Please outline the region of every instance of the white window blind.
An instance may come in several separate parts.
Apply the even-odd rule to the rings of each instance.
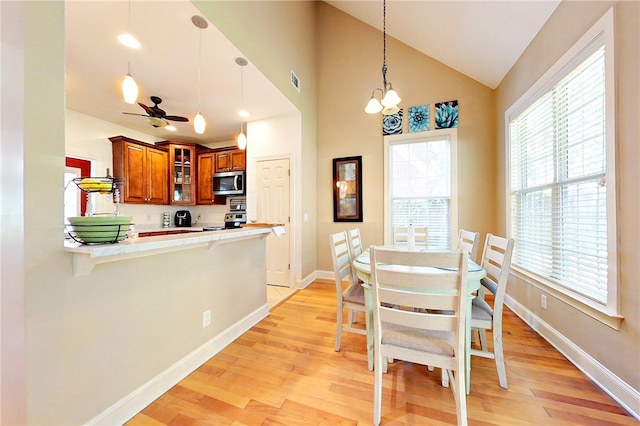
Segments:
[[[405,226],[411,222],[416,226],[428,226],[428,244],[430,248],[437,248],[446,249],[450,247],[451,207],[451,163],[450,140],[442,140],[428,140],[401,141],[389,145],[389,189],[391,208],[391,230],[395,226]]]
[[[610,235],[608,224],[607,181],[607,169],[607,108],[613,108],[606,100],[605,44],[601,40],[579,55],[579,62],[559,76],[557,82],[509,122],[510,166],[510,194],[511,202],[510,233],[516,240],[512,263],[545,279],[604,305],[608,301],[609,259],[608,246]]]

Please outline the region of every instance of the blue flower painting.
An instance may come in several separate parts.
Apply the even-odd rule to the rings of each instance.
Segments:
[[[410,107],[409,108],[409,132],[415,132],[426,131],[430,130],[430,105],[428,104]]]
[[[458,111],[458,100],[454,100],[435,104],[435,128],[437,129],[458,127],[459,118]]]
[[[403,134],[402,128],[403,118],[403,109],[400,109],[398,113],[391,115],[383,115],[383,135]]]

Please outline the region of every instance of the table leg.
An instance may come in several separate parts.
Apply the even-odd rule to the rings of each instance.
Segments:
[[[466,316],[465,343],[465,365],[466,373],[465,378],[466,392],[467,396],[470,392],[471,360],[471,330],[472,308],[472,302],[475,297],[474,295],[467,296],[466,311]]]
[[[363,285],[364,289],[365,300],[365,304],[366,338],[367,353],[368,363],[368,367],[369,371],[374,371],[374,361],[373,356],[374,352],[373,343],[373,325],[372,296],[369,285]]]

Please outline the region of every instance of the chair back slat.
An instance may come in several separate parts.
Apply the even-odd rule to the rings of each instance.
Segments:
[[[493,290],[487,286],[495,295],[494,304],[494,310],[497,310],[496,314],[502,315],[502,306],[505,294],[514,242],[513,238],[503,238],[489,233],[486,237],[482,257],[482,266],[485,270],[488,278],[497,285]]]
[[[394,306],[391,308],[378,309],[380,317],[375,323],[386,322],[413,327],[425,327],[432,330],[459,332],[464,322],[464,309],[460,310],[464,303],[466,290],[467,261],[462,252],[448,253],[424,252],[411,252],[399,250],[388,250],[373,247],[370,252],[373,275],[374,305]],[[431,313],[431,311],[453,310],[453,314],[449,313]]]
[[[410,311],[397,309],[398,308],[380,307],[380,320],[387,326],[391,324],[418,329],[425,329],[437,331],[452,331],[456,326],[459,320],[457,316],[452,314],[448,314]]]
[[[352,268],[352,261],[347,240],[346,232],[345,231],[333,234],[330,236],[330,240],[332,259],[334,270],[334,277],[336,281],[337,290],[342,294],[342,280],[348,277],[351,283],[353,282],[354,276]]]
[[[475,261],[476,260],[479,244],[479,240],[480,236],[479,232],[473,232],[461,229],[459,231],[458,245],[458,249],[464,250],[468,253],[470,258]]]
[[[347,231],[347,237],[351,253],[352,258],[354,259],[358,256],[363,252],[363,248],[362,241],[359,228],[354,228]]]
[[[390,304],[400,306],[412,306],[419,309],[449,310],[455,308],[456,302],[451,293],[437,294],[429,294],[423,298],[416,295],[416,290],[420,290],[419,287],[403,289],[387,288],[383,284],[379,284],[378,289],[381,298]]]
[[[393,245],[408,245],[408,226],[395,226],[393,229]],[[415,246],[426,247],[428,246],[428,226],[414,226]]]

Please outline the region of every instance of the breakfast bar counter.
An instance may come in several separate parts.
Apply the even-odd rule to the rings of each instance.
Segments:
[[[84,245],[71,241],[65,241],[64,249],[72,255],[73,269],[74,276],[89,275],[96,264],[116,262],[135,258],[188,249],[203,248],[210,250],[222,245],[252,238],[265,239],[272,230],[272,227],[249,227],[203,232],[193,232],[147,237],[132,237],[118,243],[109,244]]]

